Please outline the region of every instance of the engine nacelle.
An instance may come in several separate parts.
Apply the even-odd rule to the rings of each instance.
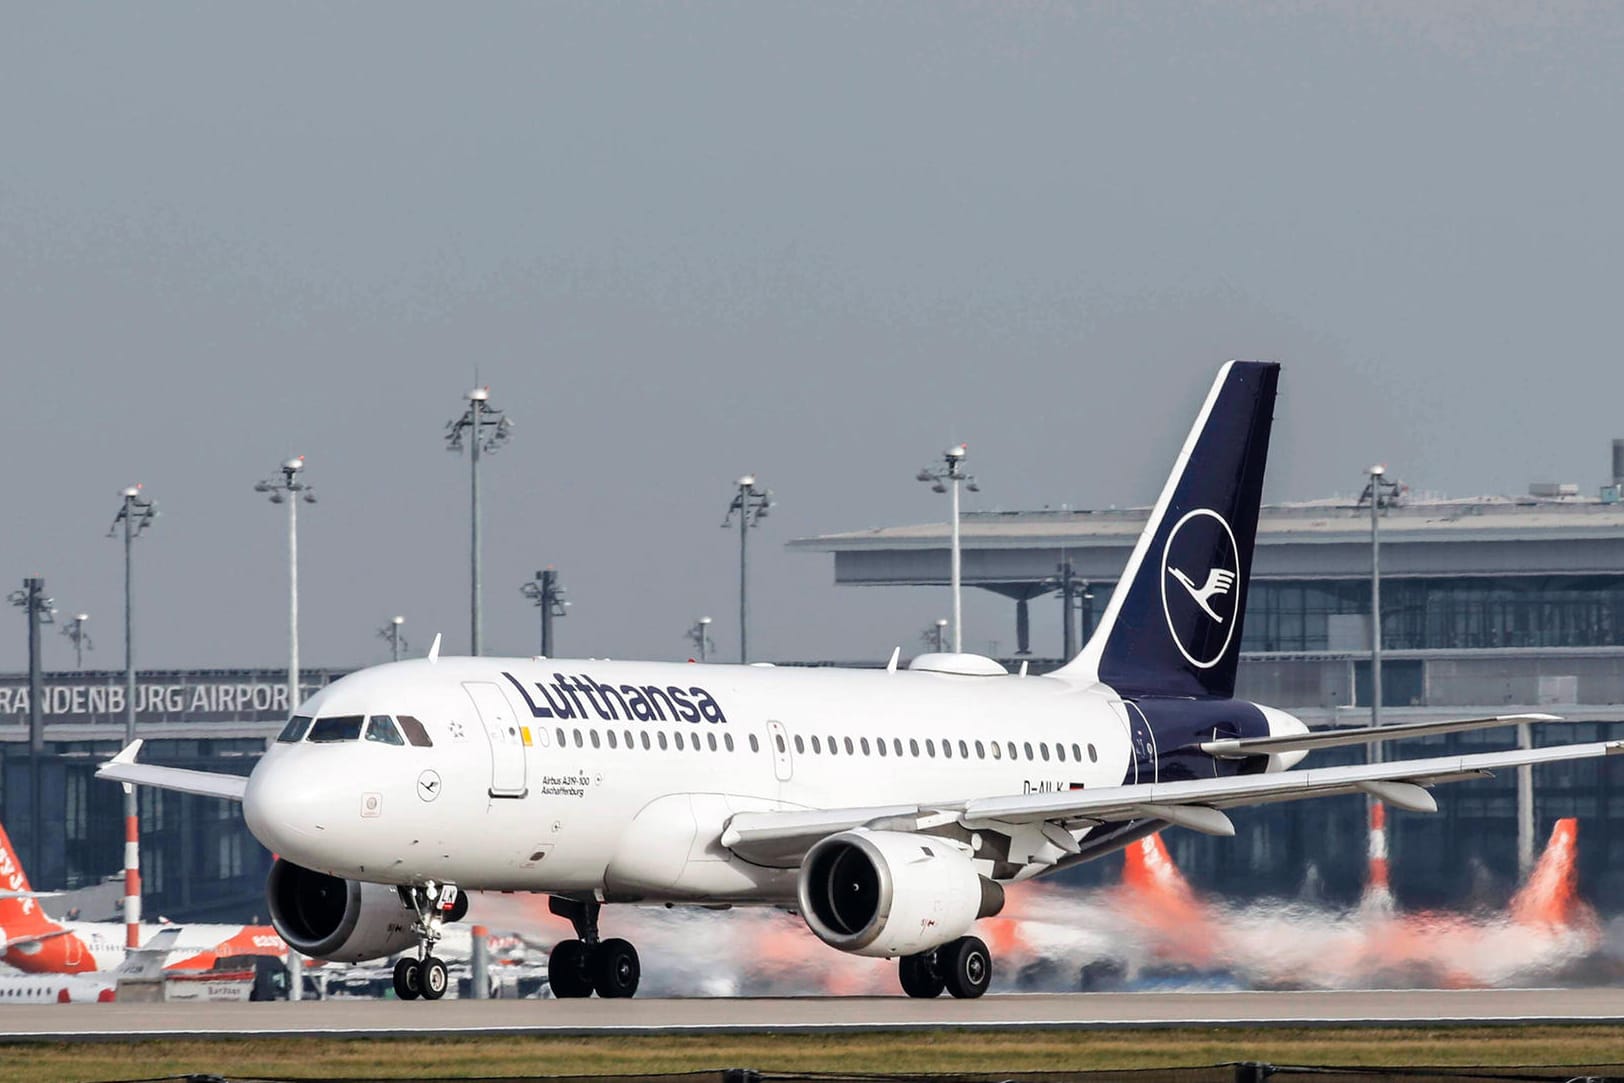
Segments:
[[[1002,887],[977,873],[970,858],[961,849],[940,839],[902,832],[874,831],[860,828],[831,836],[813,845],[803,862],[798,887],[802,916],[815,935],[836,949],[864,956],[888,957],[925,952],[966,934],[976,919],[998,913],[1005,903]]]
[[[357,962],[380,958],[409,949],[416,944],[413,913],[403,906],[395,888],[385,885],[347,880],[307,869],[278,858],[271,868],[266,887],[270,916],[275,929],[291,947],[306,957],[343,962]]]

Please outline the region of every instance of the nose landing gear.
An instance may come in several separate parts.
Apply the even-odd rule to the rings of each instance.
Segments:
[[[403,903],[416,914],[413,930],[418,939],[417,958],[403,958],[395,965],[392,984],[400,1000],[438,1000],[444,996],[449,986],[449,976],[445,963],[433,955],[434,947],[442,935],[442,925],[446,920],[459,920],[467,911],[466,897],[453,884],[439,884],[431,881],[420,887],[403,886],[399,889]]]
[[[595,991],[603,998],[626,998],[634,995],[640,981],[640,962],[635,946],[620,938],[600,939],[597,924],[602,905],[594,901],[585,902],[554,896],[549,898],[549,907],[552,912],[571,921],[578,938],[559,941],[549,957],[548,975],[553,994],[560,998],[581,998],[589,996]]]

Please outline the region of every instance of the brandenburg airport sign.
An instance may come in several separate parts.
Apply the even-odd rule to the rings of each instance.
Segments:
[[[277,724],[285,721],[289,713],[286,670],[201,670],[140,674],[135,689],[137,724],[203,722],[224,722]],[[127,689],[124,675],[116,672],[46,674],[39,703],[47,726],[124,723],[127,709]],[[0,675],[0,726],[27,726],[32,705],[27,675]],[[336,672],[315,670],[301,673],[301,699],[338,677]]]

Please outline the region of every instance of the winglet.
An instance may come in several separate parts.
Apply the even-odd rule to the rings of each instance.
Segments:
[[[134,764],[145,740],[139,738],[134,740],[117,754],[109,763],[113,764]]]
[[[895,647],[886,667],[887,673],[896,673],[900,656],[900,645]]]
[[[427,656],[428,661],[432,664],[437,663],[439,655],[442,639],[442,633],[436,633]]]

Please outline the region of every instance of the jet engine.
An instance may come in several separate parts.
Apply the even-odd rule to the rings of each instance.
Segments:
[[[342,962],[356,962],[380,958],[414,947],[414,914],[404,906],[396,889],[390,886],[342,879],[277,859],[271,868],[266,887],[270,916],[275,929],[291,947],[307,957]]]
[[[798,887],[802,916],[814,934],[834,948],[863,956],[888,957],[922,953],[965,935],[976,919],[998,913],[1004,905],[1003,887],[977,873],[969,856],[955,845],[938,838],[907,833],[859,828],[830,836],[813,845],[803,862]]]

